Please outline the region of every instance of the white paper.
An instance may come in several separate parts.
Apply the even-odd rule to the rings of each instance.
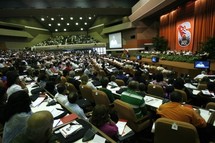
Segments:
[[[38,97],[32,104],[33,107],[35,107],[42,103],[44,101],[45,97]]]
[[[96,134],[93,139],[92,142],[95,143],[105,143],[106,139]]]
[[[118,131],[120,135],[122,135],[124,131],[125,127],[127,123],[128,122],[122,121],[118,121],[116,124],[117,128],[118,126]]]
[[[194,90],[191,92],[195,95],[198,95],[200,91],[201,90]]]
[[[199,111],[200,109],[200,115],[204,118],[207,123],[209,118],[210,118],[211,112],[210,114],[209,110],[201,109],[200,107]]]

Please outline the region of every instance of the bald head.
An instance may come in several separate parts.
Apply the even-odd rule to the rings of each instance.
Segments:
[[[52,114],[48,111],[38,111],[40,112],[33,113],[29,118],[28,123],[28,127],[31,128],[36,128],[44,126],[47,126],[48,123],[49,125],[53,123],[53,118]]]
[[[52,114],[48,111],[38,111],[40,112],[33,113],[29,118],[27,124],[26,134],[28,138],[32,141],[36,143],[40,142],[41,143],[45,143],[50,137],[52,133],[53,118]]]

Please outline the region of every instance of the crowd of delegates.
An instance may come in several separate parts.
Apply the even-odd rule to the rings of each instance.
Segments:
[[[88,35],[70,35],[68,36],[59,36],[51,37],[48,39],[42,42],[37,44],[36,46],[42,46],[57,45],[62,45],[77,44],[86,44],[93,43],[97,43],[99,42]]]
[[[124,72],[122,67],[119,67],[110,74],[106,68],[114,66],[107,61],[105,56],[101,56],[94,54],[90,54],[86,51],[60,52],[46,52],[24,51],[1,51],[0,70],[1,74],[0,87],[1,98],[0,121],[4,125],[3,142],[8,143],[11,141],[21,140],[26,141],[34,139],[36,135],[40,136],[38,131],[34,137],[32,129],[37,127],[32,125],[32,121],[37,120],[39,125],[44,116],[36,113],[32,114],[30,106],[31,102],[25,85],[25,79],[20,79],[19,75],[27,74],[37,81],[41,88],[44,88],[54,96],[54,99],[64,105],[79,116],[82,119],[89,121],[109,136],[115,138],[117,135],[117,127],[115,124],[117,121],[110,109],[103,106],[95,106],[91,117],[87,117],[85,114],[87,110],[77,103],[76,101],[81,99],[79,86],[86,85],[93,90],[96,89],[100,90],[106,93],[111,103],[116,99],[111,90],[106,89],[108,85],[115,87],[119,86],[116,81],[116,79],[123,80],[126,87],[120,92],[122,101],[126,102],[132,106],[138,119],[139,118],[148,114],[152,114],[146,107],[144,97],[147,93],[147,84],[155,84],[163,86],[164,91],[169,93],[165,97],[172,101],[160,106],[157,111],[157,115],[163,117],[190,123],[197,127],[206,128],[206,123],[200,115],[192,109],[186,109],[189,107],[181,107],[181,95],[175,94],[174,89],[184,90],[190,98],[194,100],[192,93],[184,85],[184,84],[191,81],[190,77],[186,75],[181,75],[177,77],[172,70],[164,77],[160,67],[156,73],[149,73],[150,69],[145,67],[145,64],[129,61],[129,65],[135,70],[134,74]],[[212,93],[215,89],[214,83],[207,82]],[[123,66],[127,64],[125,60],[121,60]],[[52,123],[52,117],[46,122]],[[49,138],[50,142],[56,142],[56,139],[53,140]],[[172,108],[173,107],[177,107],[177,112]],[[18,120],[22,122],[22,124],[17,124]],[[103,87],[97,87],[98,83]],[[41,117],[38,120],[35,116]],[[178,110],[181,111],[179,117]],[[28,138],[24,139],[25,136],[29,136]],[[73,84],[76,90],[73,89]]]

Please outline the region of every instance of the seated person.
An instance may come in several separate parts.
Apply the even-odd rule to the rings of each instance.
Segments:
[[[146,93],[147,94],[146,90],[147,91],[146,85],[143,83],[139,83],[139,87],[138,90],[139,88],[138,92],[141,96],[145,97]]]
[[[154,84],[162,86],[164,89],[167,85],[168,86],[167,82],[164,81],[164,78],[162,73],[159,73],[155,75],[155,80],[152,81],[152,84]]]
[[[109,99],[111,103],[115,100],[114,96],[111,91],[106,88],[108,84],[109,81],[107,77],[105,77],[101,80],[102,88],[98,89],[100,90],[104,92],[105,92]]]
[[[113,74],[110,79],[110,82],[107,84],[113,87],[118,87],[117,83],[115,82],[116,78]]]
[[[18,135],[24,132],[26,125],[28,119],[31,114],[31,110],[30,106],[31,102],[30,98],[27,92],[23,90],[19,90],[21,91],[14,92],[9,98],[4,110],[4,117],[5,123],[3,131],[3,143],[8,143],[14,138]]]
[[[72,83],[79,92],[79,86],[81,82],[75,79],[75,72],[74,71],[70,71],[69,74],[69,78],[68,76],[67,82]]]
[[[124,81],[126,83],[127,83],[128,77],[125,75],[124,75],[122,70],[119,70],[119,72],[116,76],[116,79],[120,79]]]
[[[53,123],[53,117],[51,113],[47,111],[40,111],[33,113],[29,118],[27,122],[27,126],[24,133],[21,134],[14,138],[11,143],[60,143],[57,139],[52,133]]]
[[[65,106],[73,112],[71,113],[74,113],[78,115],[78,117],[84,120],[88,120],[88,119],[85,115],[84,111],[83,110],[79,105],[75,103],[78,97],[77,93],[70,93],[68,96],[68,102],[66,102]]]
[[[109,112],[108,108],[104,105],[96,105],[93,110],[91,120],[90,118],[90,122],[98,128],[107,135],[112,138],[115,138],[117,136],[118,132],[118,128],[115,123],[116,122],[113,122],[110,118]]]
[[[206,76],[206,72],[204,71],[202,71],[201,74],[200,74],[195,77],[194,76],[194,80],[199,81],[204,77]]]
[[[66,104],[64,103],[68,102],[67,96],[66,93],[66,88],[64,84],[61,83],[57,85],[57,93],[56,93],[54,98],[62,104]]]
[[[17,72],[15,71],[8,71],[6,75],[7,77],[7,87],[8,87],[6,92],[7,94],[7,99],[8,99],[10,95],[17,91],[24,90],[28,91],[24,82],[19,79],[19,76]]]
[[[133,108],[137,118],[141,118],[143,116],[147,114],[147,110],[145,105],[145,101],[143,97],[144,96],[142,96],[137,92],[139,83],[136,81],[130,81],[128,85],[128,89],[121,94],[121,100],[131,105]]]
[[[98,89],[92,84],[93,83],[89,81],[89,77],[88,76],[84,74],[84,75],[81,76],[81,85],[87,85],[88,86],[93,90]]]
[[[184,106],[181,105],[182,101],[182,95],[181,97],[180,93],[173,91],[170,95],[170,100],[172,101],[161,105],[160,106],[157,110],[157,114],[161,116],[161,117],[168,118],[174,120],[185,122],[192,124],[196,127],[205,127],[206,125],[206,121],[201,117],[199,113],[198,113],[194,110],[188,107]]]

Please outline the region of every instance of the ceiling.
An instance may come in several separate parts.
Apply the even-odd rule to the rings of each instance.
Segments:
[[[92,27],[96,19],[101,16],[113,16],[118,18],[131,15],[131,8],[140,0],[0,0],[0,21],[4,21],[6,22],[13,18],[33,18],[43,26],[43,28],[47,29],[51,32],[62,32],[83,31],[87,31],[91,27]],[[177,0],[166,7],[152,14],[145,18],[155,19],[159,19],[160,16],[175,9],[179,6],[189,1],[195,1],[193,0]]]
[[[115,16],[120,17],[127,16],[131,14],[131,7],[139,0],[0,0],[0,21],[7,21],[11,18],[21,18],[32,17],[38,21],[43,27],[51,32],[76,31],[86,31],[92,26],[96,19],[100,16]]]

